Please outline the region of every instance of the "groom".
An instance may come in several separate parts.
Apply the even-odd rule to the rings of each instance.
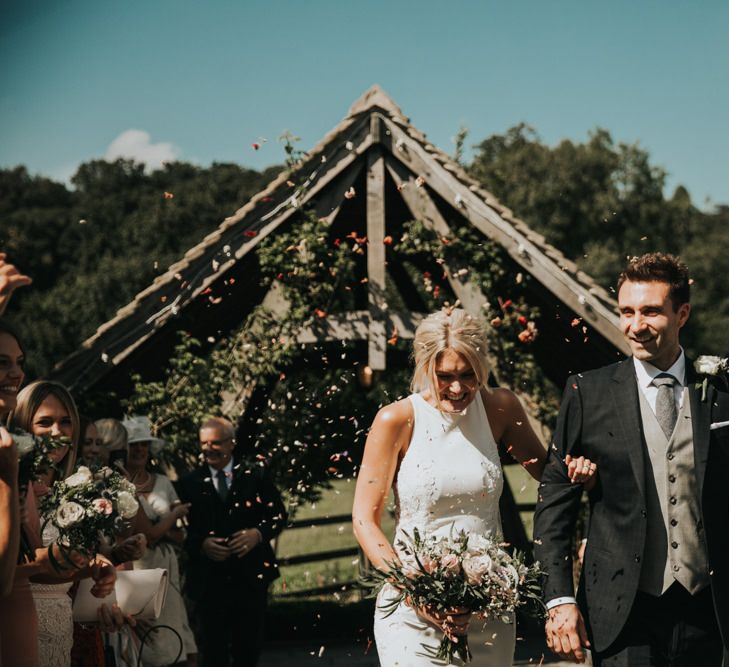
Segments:
[[[535,553],[546,573],[544,594],[549,613],[546,629],[548,646],[563,658],[583,663],[586,647],[592,648],[594,665],[603,667],[674,666],[711,667],[721,665],[723,649],[729,645],[729,393],[723,377],[698,375],[680,347],[679,335],[690,314],[688,268],[670,255],[654,253],[633,259],[618,279],[618,300],[621,327],[633,354],[631,359],[569,378],[540,490],[535,519]],[[588,457],[598,465],[598,482],[589,494],[590,512],[589,535],[576,600],[573,587],[572,542],[583,487],[569,483],[564,462],[566,455]],[[707,379],[705,395],[701,384]]]

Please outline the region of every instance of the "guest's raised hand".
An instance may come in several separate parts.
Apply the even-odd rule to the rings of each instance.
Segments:
[[[227,546],[227,541],[225,538],[209,537],[202,542],[202,549],[205,555],[210,559],[216,562],[221,562],[229,558],[233,551]]]
[[[106,597],[113,592],[117,576],[116,570],[111,562],[97,553],[90,565],[90,577],[94,580],[94,584],[90,590],[91,594],[98,598]]]
[[[565,459],[565,463],[567,467],[567,474],[572,483],[584,485],[585,490],[591,490],[595,485],[597,478],[596,474],[597,468],[597,464],[582,456],[576,458],[566,455]]]
[[[97,616],[99,624],[99,629],[103,632],[111,633],[119,631],[124,625],[128,625],[132,627],[136,626],[136,620],[132,615],[124,613],[116,603],[110,606],[103,604],[97,609]]]
[[[232,552],[239,558],[246,556],[251,551],[264,540],[261,533],[257,528],[236,531],[230,538],[228,544]]]
[[[0,315],[2,315],[10,300],[14,291],[20,287],[32,284],[31,278],[20,273],[15,266],[7,262],[5,253],[0,253]]]

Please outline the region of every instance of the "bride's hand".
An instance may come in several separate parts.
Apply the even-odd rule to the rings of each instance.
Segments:
[[[435,625],[441,628],[445,635],[451,639],[467,634],[472,612],[468,609],[464,607],[454,608],[446,611],[435,609],[427,605],[414,608],[417,615]]]
[[[565,463],[567,466],[567,474],[572,483],[584,485],[585,490],[590,491],[595,485],[597,478],[596,472],[597,470],[597,463],[591,462],[588,458],[581,456],[577,458],[572,458],[569,454],[565,458]]]

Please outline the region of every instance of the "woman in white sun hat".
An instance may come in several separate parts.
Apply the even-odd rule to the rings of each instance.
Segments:
[[[189,504],[181,504],[172,484],[165,475],[148,470],[149,457],[159,454],[165,444],[163,440],[153,435],[150,420],[145,416],[132,416],[122,422],[128,434],[128,454],[126,468],[129,478],[136,486],[140,504],[145,513],[139,512],[135,530],[146,535],[148,546],[146,553],[141,559],[133,562],[134,569],[165,568],[169,574],[169,590],[160,617],[155,621],[155,625],[167,625],[173,628],[183,642],[179,659],[182,664],[195,665],[197,649],[181,594],[179,571],[176,547],[185,540],[185,529],[177,526],[178,520],[187,515]],[[179,640],[168,630],[164,629],[148,634],[142,654],[144,665],[168,665],[174,662],[180,650]]]

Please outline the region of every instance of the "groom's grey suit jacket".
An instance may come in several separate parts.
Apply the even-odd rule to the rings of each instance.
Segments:
[[[653,545],[647,545],[648,523],[647,470],[650,466],[640,409],[639,392],[632,358],[616,364],[570,377],[567,382],[555,433],[540,487],[535,519],[535,555],[546,573],[544,590],[545,600],[574,595],[572,562],[574,527],[580,505],[582,486],[569,483],[564,462],[565,455],[588,457],[598,465],[598,482],[589,494],[590,516],[588,540],[577,597],[595,651],[603,651],[615,640],[627,621],[641,578],[641,571]],[[725,647],[729,648],[729,424],[716,429],[717,424],[729,421],[729,393],[717,378],[712,378],[704,401],[691,361],[686,359],[688,393],[693,427],[694,467],[715,611]]]

